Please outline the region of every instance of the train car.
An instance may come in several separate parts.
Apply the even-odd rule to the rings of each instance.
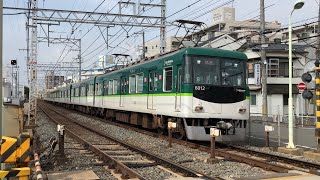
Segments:
[[[209,133],[212,126],[221,130],[222,134],[217,140],[222,141],[243,140],[245,136],[245,130],[247,122],[249,118],[249,108],[248,91],[246,81],[246,67],[247,57],[244,53],[223,50],[204,48],[186,48],[153,59],[134,63],[124,68],[69,86],[71,96],[69,100],[62,96],[60,100],[49,99],[47,100],[66,104],[71,104],[71,108],[94,115],[101,116],[136,125],[151,129],[156,129],[160,132],[166,131],[168,121],[177,122],[177,127],[174,131],[174,135],[179,138],[186,137],[191,140],[206,141],[210,139]],[[60,90],[66,91],[65,87]]]

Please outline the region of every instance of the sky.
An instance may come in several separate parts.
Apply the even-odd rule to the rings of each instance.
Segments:
[[[99,55],[118,53],[125,53],[130,54],[135,57],[137,55],[136,50],[138,45],[142,45],[142,36],[133,34],[143,29],[139,27],[132,28],[116,26],[109,29],[109,48],[107,48],[104,38],[101,35],[99,28],[88,24],[82,24],[80,25],[75,25],[76,29],[71,37],[77,39],[82,37],[81,42],[82,57],[84,62],[82,67],[89,67],[97,61]],[[211,23],[212,10],[222,6],[230,7],[234,7],[236,12],[236,20],[259,19],[259,14],[260,0],[167,0],[167,22],[170,23],[178,19],[182,19],[195,20],[205,22],[209,27]],[[4,15],[3,30],[3,53],[3,63],[4,67],[9,64],[11,59],[17,59],[20,70],[20,82],[27,85],[26,51],[22,50],[26,48],[26,19],[25,15]],[[117,13],[119,7],[112,9],[119,0],[105,0],[103,4],[103,0],[39,0],[39,8],[72,10],[83,11],[94,11],[102,2],[102,5],[95,12],[106,12]],[[38,43],[38,64],[54,63],[58,60],[62,62],[74,62],[78,52],[75,47],[71,48],[63,44],[52,44],[48,47],[48,43]],[[265,0],[266,14],[266,21],[277,21],[281,23],[283,27],[287,27],[289,15],[296,0]],[[305,6],[301,9],[293,13],[293,24],[298,25],[317,20],[319,0],[305,0]],[[72,30],[71,24],[61,22],[60,26],[50,26],[50,37],[70,37]],[[26,7],[27,0],[4,0],[4,7]],[[159,29],[149,28],[145,30],[146,41],[156,38],[159,34]],[[142,15],[160,16],[160,8],[150,8]],[[140,0],[141,2],[158,4],[162,0]],[[38,25],[38,36],[45,36],[42,28]],[[122,9],[124,13],[132,13],[132,7]],[[4,10],[4,14],[22,12]],[[43,80],[44,74],[39,72],[38,78]],[[168,32],[167,36],[175,34],[176,30]],[[106,32],[104,27],[100,28],[106,38]],[[6,67],[3,72],[5,77],[8,72]],[[167,27],[167,31],[175,27]],[[138,0],[131,0],[131,2],[138,2]],[[46,31],[47,27],[43,26]],[[93,30],[89,31],[92,26]],[[72,65],[77,67],[77,64]],[[130,36],[128,39],[127,34]],[[88,33],[84,36],[87,31]]]

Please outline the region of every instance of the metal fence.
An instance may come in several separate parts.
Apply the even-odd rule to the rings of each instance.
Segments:
[[[270,137],[274,143],[275,143],[279,146],[282,144],[287,142],[287,140],[284,140],[284,134],[286,137],[288,126],[288,115],[279,115],[269,114],[268,117],[267,121],[262,120],[262,114],[254,113],[253,112],[250,116],[249,128],[247,134],[249,136],[249,140],[254,137],[258,135],[254,134],[259,132],[258,131],[264,131],[264,127],[265,125],[272,126],[274,127],[274,131],[271,133]],[[316,117],[314,116],[300,115],[293,115],[293,125],[295,130],[299,129],[303,131],[307,129],[314,128],[316,127]],[[261,127],[259,128],[259,130],[253,128],[257,128],[257,127]],[[261,125],[257,126],[257,124]]]
[[[315,127],[316,123],[316,118],[315,116],[305,115],[293,115],[293,122],[295,126],[300,127]],[[280,115],[268,114],[268,118],[266,122],[265,120],[265,123],[278,123],[278,122],[283,125],[288,124],[288,115]],[[253,121],[259,121],[264,122],[262,119],[262,114],[256,113],[251,113],[250,118]]]

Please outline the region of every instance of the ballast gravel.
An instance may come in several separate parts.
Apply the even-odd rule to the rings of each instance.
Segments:
[[[288,154],[282,153],[275,151],[270,148],[261,147],[251,146],[246,145],[246,146],[243,147],[249,149],[256,151],[263,152],[265,152],[271,154],[287,157],[299,160],[303,160],[308,162],[317,163],[315,164],[320,164],[320,161],[306,158],[301,156],[297,156]]]
[[[66,160],[64,164],[57,166],[57,164],[52,164],[55,160],[53,156],[49,156],[50,147],[49,144],[49,139],[53,137],[58,138],[57,129],[55,124],[51,121],[48,118],[42,111],[38,111],[37,122],[38,127],[35,130],[35,134],[38,138],[39,144],[43,145],[43,147],[40,147],[43,151],[40,156],[41,161],[41,166],[45,173],[49,171],[51,172],[56,171],[74,171],[87,170],[91,170],[102,180],[117,180],[109,171],[105,169],[106,167],[99,165],[94,165],[98,157],[92,156],[85,156],[80,153],[81,147],[76,146],[72,143],[67,142],[76,142],[76,141],[66,136],[65,139],[65,152]],[[54,152],[57,152],[59,146],[57,145]]]
[[[227,161],[223,160],[216,164],[209,164],[204,161],[209,157],[209,154],[198,150],[175,144],[173,148],[168,148],[167,145],[168,145],[167,141],[156,138],[123,128],[108,124],[70,111],[61,108],[61,111],[66,111],[66,114],[71,118],[77,121],[88,125],[106,133],[118,139],[123,140],[133,145],[143,148],[163,157],[191,168],[192,169],[199,171],[210,176],[218,176],[224,178],[241,178],[251,176],[255,176],[264,174],[269,173],[261,169],[253,167],[242,163]]]

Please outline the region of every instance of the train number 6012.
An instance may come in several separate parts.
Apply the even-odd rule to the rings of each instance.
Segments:
[[[199,90],[204,91],[205,90],[205,86],[195,86],[195,90]]]

